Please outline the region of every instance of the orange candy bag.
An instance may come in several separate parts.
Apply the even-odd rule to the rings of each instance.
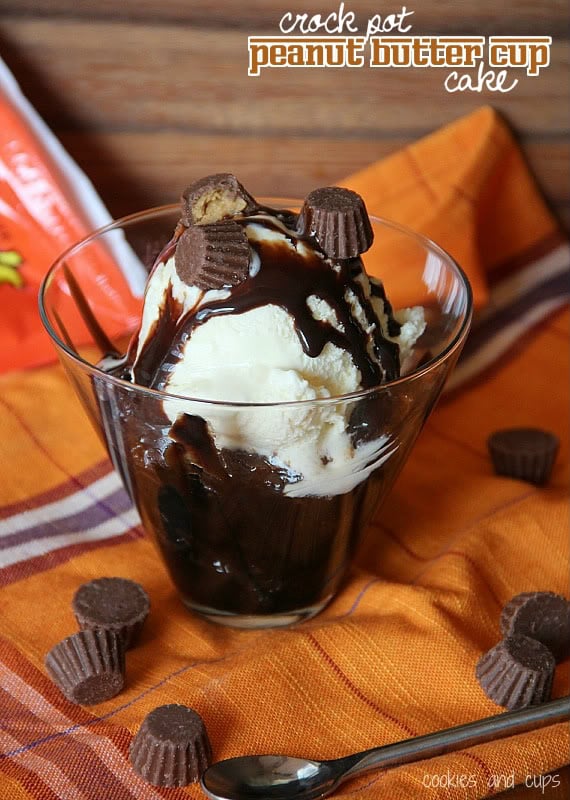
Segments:
[[[11,369],[42,365],[56,358],[55,349],[43,327],[38,312],[38,289],[48,268],[61,253],[93,230],[110,222],[111,218],[92,185],[22,94],[12,74],[0,58],[0,373]],[[146,274],[144,268],[125,241],[119,238],[107,247],[102,247],[96,264],[91,258],[83,264],[82,287],[95,286],[97,274],[97,303],[91,307],[103,328],[117,334],[131,329],[137,320]],[[119,291],[101,292],[101,286],[112,285]]]

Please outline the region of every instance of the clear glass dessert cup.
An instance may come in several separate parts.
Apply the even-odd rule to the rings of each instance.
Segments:
[[[105,331],[98,320],[98,309],[105,308],[110,294],[127,291],[123,280],[110,287],[108,279],[89,282],[88,293],[81,290],[87,266],[92,275],[120,237],[147,269],[172,234],[179,216],[178,204],[145,211],[117,221],[92,234],[63,254],[51,267],[40,290],[40,314],[66,372],[125,486],[186,607],[221,624],[249,628],[285,625],[317,615],[337,592],[372,515],[387,495],[456,362],[469,328],[472,310],[471,290],[465,275],[449,255],[428,239],[392,222],[372,217],[375,241],[363,258],[365,269],[383,277],[386,293],[394,309],[417,304],[425,308],[426,328],[403,367],[402,377],[385,384],[347,395],[323,399],[259,404],[218,402],[177,396],[135,385],[101,368],[101,360],[111,352],[124,353],[136,320],[106,313]],[[329,463],[315,463],[312,475],[305,474],[278,459],[285,442],[289,454],[304,447],[304,464],[311,463],[311,440],[332,428],[345,436],[345,454]],[[273,207],[299,209],[299,201],[270,198],[261,201]],[[216,430],[230,432],[219,447],[209,432],[213,422]],[[257,444],[249,447],[248,431]]]

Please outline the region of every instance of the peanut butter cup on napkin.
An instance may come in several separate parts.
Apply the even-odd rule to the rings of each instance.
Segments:
[[[528,636],[544,644],[553,654],[556,660],[560,661],[567,657],[570,651],[570,603],[563,596],[550,592],[524,592],[515,596],[504,606],[500,620],[501,630],[504,636],[521,635]]]
[[[546,484],[550,477],[559,447],[559,438],[550,432],[536,428],[513,428],[496,431],[488,438],[488,446],[495,472],[500,475],[526,481],[539,486]]]
[[[555,665],[554,657],[545,645],[527,636],[516,635],[505,638],[481,657],[476,667],[476,675],[483,690],[489,698],[498,704],[512,710],[542,703],[550,699]]]
[[[179,787],[198,781],[204,771],[209,765],[211,757],[211,747],[203,720],[198,713],[192,709],[180,704],[167,704],[154,709],[145,718],[131,744],[130,759],[136,773],[150,784],[163,787]]]
[[[93,705],[112,698],[123,689],[125,676],[125,664],[124,649],[120,636],[114,632],[102,629],[81,631],[68,637],[54,646],[48,653],[45,659],[45,665],[50,676],[70,702],[82,705]]]
[[[124,578],[116,577],[103,577],[89,582],[79,587],[72,600],[72,607],[78,623],[82,629],[103,629],[117,633],[121,639],[126,650],[136,642],[150,609],[150,601],[146,592],[140,584]]]

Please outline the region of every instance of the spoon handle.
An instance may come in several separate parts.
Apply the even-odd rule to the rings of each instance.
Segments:
[[[429,758],[560,722],[570,719],[570,695],[550,702],[516,711],[506,712],[484,719],[400,742],[368,750],[355,756],[339,759],[337,763],[345,760],[348,768],[344,774],[342,780],[373,768],[399,765]]]

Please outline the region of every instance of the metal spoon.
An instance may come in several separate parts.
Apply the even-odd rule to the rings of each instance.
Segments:
[[[244,756],[221,761],[211,766],[202,777],[201,783],[206,795],[214,800],[312,800],[328,796],[340,783],[361,773],[375,768],[388,767],[425,759],[560,722],[570,718],[570,696],[543,704],[516,711],[502,713],[485,719],[396,743],[375,748],[334,760],[318,761],[279,755]]]

